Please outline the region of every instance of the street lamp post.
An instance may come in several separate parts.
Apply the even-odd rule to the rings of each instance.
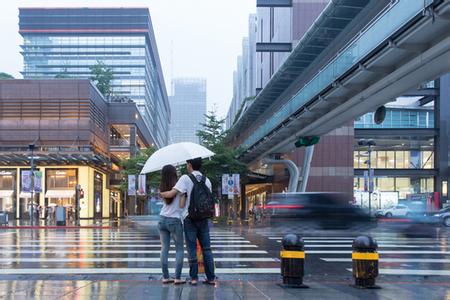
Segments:
[[[376,145],[375,141],[373,139],[365,140],[363,139],[358,141],[358,145],[363,146],[367,146],[368,148],[368,159],[367,163],[368,169],[368,183],[369,201],[368,205],[369,211],[369,215],[371,215],[371,195],[373,191],[373,187],[372,182],[373,178],[372,177],[372,172],[371,157],[372,147]]]
[[[33,144],[29,144],[29,149],[31,152],[30,165],[31,163],[31,188],[30,192],[31,204],[31,226],[33,226],[34,220],[34,153],[35,145]]]

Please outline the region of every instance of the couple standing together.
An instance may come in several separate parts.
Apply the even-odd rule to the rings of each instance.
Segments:
[[[158,224],[162,246],[161,251],[161,264],[163,276],[162,283],[184,284],[187,281],[181,279],[181,274],[184,260],[183,231],[187,247],[189,265],[190,285],[197,285],[198,281],[198,263],[196,250],[197,246],[197,240],[199,241],[203,254],[206,277],[203,283],[215,285],[217,279],[215,275],[213,253],[212,255],[209,227],[209,218],[213,217],[214,209],[214,204],[210,180],[203,175],[200,171],[202,164],[202,158],[197,158],[187,161],[187,168],[189,175],[182,175],[178,180],[175,166],[169,165],[164,166],[161,173],[161,178],[160,193],[164,203],[160,215],[160,220]],[[169,278],[168,263],[168,257],[171,237],[174,241],[176,254],[175,280]]]

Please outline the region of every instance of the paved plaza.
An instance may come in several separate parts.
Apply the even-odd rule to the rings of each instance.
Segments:
[[[413,238],[404,236],[402,228],[391,224],[381,225],[366,232],[378,240],[380,257],[380,275],[377,282],[381,289],[373,290],[358,290],[350,286],[353,282],[351,270],[351,244],[353,239],[360,234],[357,229],[347,230],[317,230],[301,224],[268,227],[263,225],[251,226],[212,226],[212,246],[215,256],[219,282],[216,287],[201,285],[165,286],[160,283],[161,273],[159,260],[160,244],[157,229],[146,220],[143,227],[133,223],[112,224],[98,228],[60,229],[0,229],[1,246],[0,261],[0,299],[83,299],[98,298],[119,299],[123,298],[150,299],[295,299],[301,297],[308,299],[400,299],[448,299],[450,295],[450,257],[448,228],[435,227],[435,237]],[[282,236],[293,231],[304,236],[306,256],[304,281],[310,289],[286,289],[279,286],[281,280],[279,254]],[[174,251],[170,251],[170,267],[174,266]],[[187,276],[188,267],[185,261],[183,276]]]

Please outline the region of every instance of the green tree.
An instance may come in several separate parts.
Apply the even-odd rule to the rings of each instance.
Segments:
[[[7,73],[1,72],[0,73],[0,79],[13,79],[15,78],[11,75]]]
[[[153,147],[149,147],[141,152],[135,156],[121,161],[120,165],[122,169],[121,174],[124,175],[125,180],[121,183],[120,189],[123,191],[127,191],[128,187],[128,175],[139,175],[147,159],[157,150]],[[160,172],[154,172],[147,175],[147,185],[151,188],[158,188],[160,181]]]
[[[108,97],[112,95],[112,90],[111,83],[114,78],[112,69],[108,67],[101,61],[96,61],[98,62],[94,65],[90,67],[91,75],[90,79],[94,82],[99,91],[104,95],[102,96]]]
[[[224,142],[225,132],[223,128],[225,120],[217,117],[215,109],[205,114],[206,120],[202,125],[203,129],[197,132],[197,136],[199,136],[201,143],[216,154],[210,159],[204,160],[203,165],[203,170],[211,181],[213,186],[213,190],[219,191],[219,188],[221,184],[221,179],[223,174],[240,174],[241,181],[245,183],[248,169],[246,165],[236,159],[237,155],[237,151],[226,146]]]
[[[204,129],[197,131],[196,135],[200,138],[201,144],[208,148],[213,148],[217,145],[223,142],[223,140],[225,133],[223,129],[225,120],[217,117],[215,109],[213,109],[206,114],[205,117],[206,118],[205,123],[200,124]]]

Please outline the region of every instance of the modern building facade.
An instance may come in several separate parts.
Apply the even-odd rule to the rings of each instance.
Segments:
[[[448,156],[449,150],[448,146],[449,100],[448,86],[450,86],[450,76],[447,75],[428,83],[387,105],[386,118],[381,124],[374,124],[373,113],[368,113],[355,121],[355,140],[354,163],[355,174],[354,185],[355,193],[364,192],[364,173],[368,168],[368,156],[367,147],[359,146],[357,142],[361,139],[372,139],[375,143],[370,156],[371,166],[374,170],[374,190],[381,193],[386,192],[397,193],[399,201],[425,199],[425,195],[437,192],[440,196],[439,203],[444,204],[448,201],[447,187],[448,183]]]
[[[41,218],[47,218],[49,208],[59,205],[84,219],[122,217],[127,203],[129,213],[133,215],[137,203],[124,200],[120,187],[121,181],[116,179],[120,172],[119,161],[142,148],[150,147],[152,140],[150,131],[140,116],[135,102],[123,103],[108,103],[92,83],[88,80],[60,79],[50,80],[0,80],[0,210],[9,212],[10,218],[28,219],[31,207],[31,190],[24,186],[31,161],[30,145],[34,145],[34,166],[35,174],[34,203],[44,208]],[[77,202],[75,195],[75,185],[80,185],[84,192],[84,197]]]
[[[256,94],[256,46],[257,18],[256,14],[250,14],[248,21],[248,37],[244,37],[242,41],[242,54],[237,57],[236,71],[233,74],[233,97],[226,118],[226,129],[230,128],[239,117],[251,101],[251,100]]]
[[[206,79],[200,78],[178,78],[173,80],[172,84],[173,90],[173,95],[169,97],[170,101],[172,115],[171,116],[172,120],[173,120],[170,126],[170,143],[189,142],[199,143],[199,138],[196,134],[199,130],[203,129],[201,124],[205,122],[205,116],[207,108],[206,97]]]
[[[164,80],[150,15],[147,8],[19,8],[19,32],[23,36],[22,53],[24,60],[24,69],[22,73],[25,79],[54,78],[89,78],[91,74],[91,67],[101,62],[113,71],[112,94],[107,100],[111,102],[126,99],[130,99],[138,105],[141,116],[151,131],[153,142],[158,148],[168,143],[168,130],[170,118],[170,109]]]
[[[257,78],[256,83],[256,87],[258,91],[262,90],[286,59],[289,55],[291,51],[297,44],[326,6],[330,0],[291,0],[291,6],[281,5],[265,6],[257,8],[257,27],[256,40],[257,44],[256,69]]]

